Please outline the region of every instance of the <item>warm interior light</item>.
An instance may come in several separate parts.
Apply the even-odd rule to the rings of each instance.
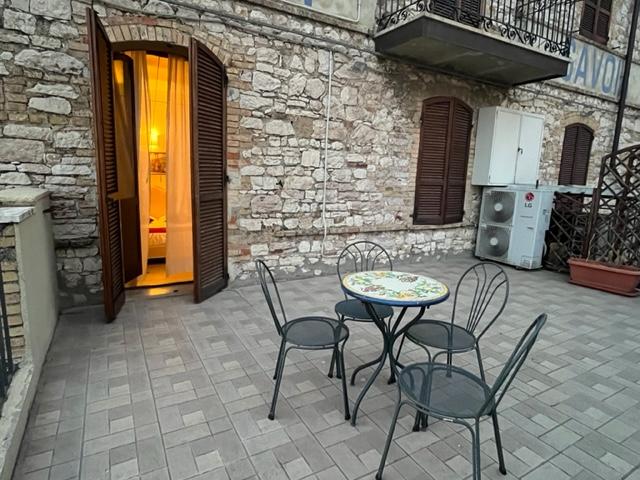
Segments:
[[[120,60],[114,60],[113,67],[114,81],[118,87],[122,87],[124,84],[124,62]]]
[[[158,152],[160,151],[159,146],[159,132],[157,128],[153,127],[151,127],[149,134],[149,150],[152,152]]]

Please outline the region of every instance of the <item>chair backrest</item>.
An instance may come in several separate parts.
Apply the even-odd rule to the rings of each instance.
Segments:
[[[473,333],[480,327],[480,333],[476,335],[479,339],[496,320],[504,310],[509,296],[509,280],[504,270],[499,265],[489,262],[480,262],[467,269],[463,274],[458,282],[456,288],[452,318],[452,323],[457,323],[465,328],[468,332]]]
[[[341,253],[338,260],[337,269],[338,277],[342,280],[343,275],[356,272],[385,269],[386,270],[393,270],[392,261],[390,256],[386,250],[380,245],[374,242],[368,241],[358,241],[348,245]]]
[[[282,326],[287,322],[286,315],[276,282],[271,271],[263,260],[256,260],[255,262],[257,274],[267,303],[271,314],[273,318],[276,329],[279,335],[282,335]]]
[[[540,331],[548,319],[546,314],[540,314],[529,327],[521,338],[502,370],[496,379],[491,389],[490,394],[486,402],[479,412],[479,416],[488,414],[499,405],[506,392],[529,354],[538,337]]]

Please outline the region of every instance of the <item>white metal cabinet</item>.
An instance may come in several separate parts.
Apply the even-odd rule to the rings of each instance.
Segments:
[[[515,184],[535,184],[538,178],[538,174],[544,125],[544,116],[498,107],[488,107],[479,110],[472,184],[491,186]]]

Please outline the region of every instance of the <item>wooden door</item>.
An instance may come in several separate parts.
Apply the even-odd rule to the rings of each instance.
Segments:
[[[201,302],[226,287],[228,279],[227,268],[226,211],[226,89],[227,79],[224,66],[213,53],[196,40],[192,39],[189,52],[190,72],[192,183],[193,246],[194,258],[194,297],[196,302]]]
[[[114,96],[116,100],[114,105],[115,115],[116,152],[120,165],[124,163],[131,166],[129,174],[133,177],[133,190],[120,200],[120,209],[122,236],[123,253],[124,282],[128,282],[142,274],[142,265],[139,203],[137,173],[137,152],[135,102],[133,76],[134,68],[132,59],[126,55],[117,52],[114,56],[114,65],[116,80],[114,84]]]
[[[89,45],[91,69],[92,100],[96,153],[96,164],[98,191],[100,250],[102,260],[103,292],[106,317],[109,322],[115,319],[125,300],[122,254],[119,202],[112,197],[118,193],[114,116],[114,97],[112,63],[112,48],[103,26],[101,24],[97,15],[91,8],[87,8],[88,39]]]

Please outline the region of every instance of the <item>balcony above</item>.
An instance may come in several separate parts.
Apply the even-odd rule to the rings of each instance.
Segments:
[[[407,60],[432,69],[463,76],[488,83],[507,87],[565,76],[569,62],[569,52],[575,0],[379,0],[377,17],[376,50],[387,55]]]

